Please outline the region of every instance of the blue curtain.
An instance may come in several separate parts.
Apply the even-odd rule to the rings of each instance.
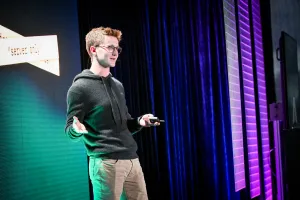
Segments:
[[[100,2],[89,0],[91,1],[79,1],[82,52],[84,50],[84,34],[94,26],[108,26],[122,30],[123,39],[120,44],[123,48],[120,60],[111,72],[124,84],[129,110],[134,117],[146,113],[152,113],[165,121],[160,127],[144,129],[134,136],[139,146],[138,152],[145,176],[148,191],[150,199],[170,199],[174,200],[195,199],[220,199],[236,200],[240,199],[239,193],[235,193],[234,183],[229,101],[223,16],[222,0],[153,0]],[[83,65],[87,66],[87,54],[83,53]],[[81,9],[83,4],[89,5],[90,9],[86,10]]]

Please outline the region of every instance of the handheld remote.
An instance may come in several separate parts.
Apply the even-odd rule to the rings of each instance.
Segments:
[[[149,117],[150,122],[153,123],[157,122],[161,123],[162,122],[166,122],[163,120],[161,120],[157,117]]]

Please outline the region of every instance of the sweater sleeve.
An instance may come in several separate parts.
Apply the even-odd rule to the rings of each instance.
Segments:
[[[129,130],[132,134],[134,134],[140,131],[141,131],[142,127],[143,128],[139,123],[139,121],[141,117],[136,118],[132,118],[130,114],[127,111],[127,126]],[[127,105],[126,108],[127,110]]]
[[[82,133],[78,133],[74,130],[72,126],[73,122],[73,118],[75,115],[82,124],[84,119],[85,114],[83,97],[82,94],[72,91],[69,90],[67,94],[67,112],[65,128],[65,132],[68,137],[75,140],[75,139],[79,139],[83,134]]]
[[[125,102],[125,110],[127,121],[127,126],[129,131],[133,134],[134,134],[142,130],[143,127],[139,124],[139,121],[141,117],[134,118],[129,114],[127,105],[126,104]],[[125,92],[123,85],[121,85],[121,89],[124,95],[125,101],[126,103]]]

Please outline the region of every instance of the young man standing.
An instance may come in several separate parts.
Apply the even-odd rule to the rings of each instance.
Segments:
[[[84,70],[74,78],[73,82],[67,93],[67,118],[65,130],[66,134],[72,139],[82,138],[84,142],[89,158],[89,174],[93,187],[94,200],[115,200],[119,199],[123,191],[127,198],[133,200],[143,200],[148,199],[144,177],[138,158],[137,152],[137,145],[132,135],[142,129],[142,127],[148,127],[154,125],[161,125],[157,122],[152,124],[149,119],[153,114],[146,114],[137,118],[132,118],[127,109],[123,84],[111,75],[110,68],[115,66],[116,61],[122,49],[118,46],[122,35],[121,31],[109,28],[99,27],[91,30],[86,36],[86,48],[91,60],[91,65],[90,69]]]

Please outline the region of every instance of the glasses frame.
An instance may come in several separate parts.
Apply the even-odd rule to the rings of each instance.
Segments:
[[[116,50],[118,53],[119,55],[122,51],[122,48],[118,46],[119,47],[116,47],[112,45],[108,46],[97,45],[94,47],[98,48],[96,47],[100,47],[109,52],[112,53]]]

